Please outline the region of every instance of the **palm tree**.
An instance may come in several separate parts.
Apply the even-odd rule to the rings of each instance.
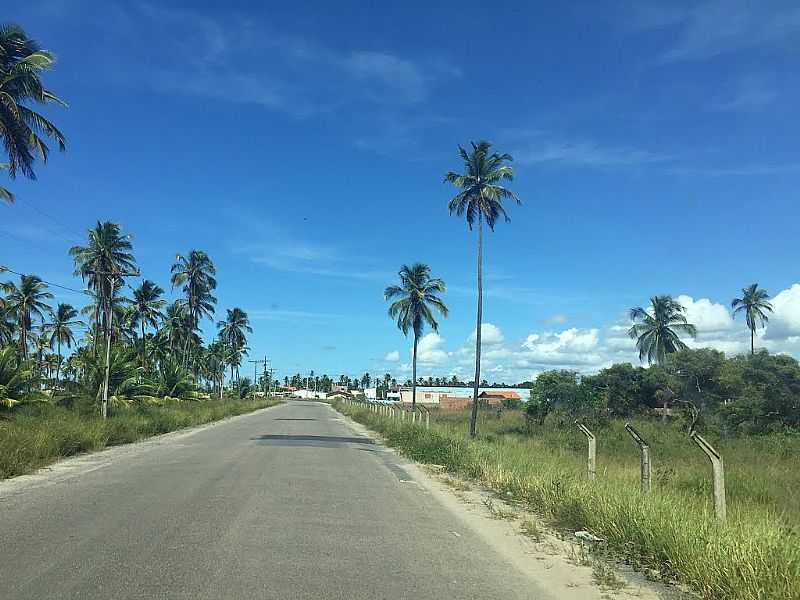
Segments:
[[[37,43],[29,38],[22,29],[15,25],[1,25],[0,30],[0,140],[8,155],[8,163],[0,164],[0,170],[8,170],[11,178],[15,178],[18,170],[31,179],[35,179],[33,164],[36,158],[46,162],[50,151],[42,137],[53,139],[62,152],[65,148],[65,140],[63,135],[52,123],[25,105],[31,102],[44,105],[52,103],[67,105],[44,87],[40,77],[41,73],[51,68],[54,63],[53,55],[39,47]],[[14,198],[11,193],[0,186],[0,198],[11,203]]]
[[[0,298],[0,346],[12,344],[15,334],[16,325],[5,300],[6,299]]]
[[[447,307],[437,295],[446,292],[446,285],[441,279],[431,278],[429,266],[421,263],[416,263],[410,266],[402,265],[399,271],[400,285],[387,287],[384,292],[384,300],[394,300],[388,310],[389,317],[396,321],[398,328],[407,336],[409,331],[413,331],[414,336],[412,366],[412,410],[416,409],[416,374],[418,341],[427,322],[433,331],[438,331],[438,324],[433,314],[431,307],[445,317],[449,314]]]
[[[742,298],[734,298],[731,304],[734,317],[741,312],[745,313],[746,324],[750,331],[751,335],[751,355],[754,355],[754,335],[757,327],[765,325],[769,320],[767,312],[772,312],[773,308],[771,304],[768,300],[768,294],[766,290],[757,288],[759,284],[755,283],[742,289],[743,294]]]
[[[136,265],[132,251],[131,235],[122,235],[120,225],[115,223],[98,221],[95,227],[88,230],[88,244],[84,246],[74,246],[68,251],[75,264],[75,275],[88,282],[89,289],[94,293],[96,301],[94,305],[94,322],[93,350],[96,355],[100,323],[100,311],[103,311],[103,329],[107,336],[110,332],[114,313],[111,307],[111,301],[121,285],[120,275],[134,272]]]
[[[511,221],[503,206],[503,201],[508,200],[521,204],[515,193],[500,184],[504,181],[513,181],[513,169],[505,163],[513,160],[512,155],[490,152],[491,144],[485,140],[477,143],[471,142],[471,153],[459,145],[459,154],[464,164],[464,173],[448,172],[444,178],[444,182],[452,184],[462,190],[448,202],[450,215],[465,216],[471,231],[477,218],[477,313],[475,381],[470,426],[470,434],[473,438],[476,433],[478,398],[478,382],[480,378],[483,278],[482,273],[483,221],[493,230],[498,217],[503,217],[506,222]]]
[[[69,304],[59,303],[56,310],[53,314],[53,320],[46,327],[49,337],[48,342],[50,347],[57,346],[57,360],[55,378],[57,385],[59,382],[60,366],[62,361],[62,344],[65,344],[70,349],[75,342],[75,338],[71,329],[76,326],[84,326],[83,322],[77,319],[78,313],[74,307]]]
[[[186,300],[189,323],[193,331],[198,329],[199,320],[203,317],[212,317],[214,313],[214,306],[217,300],[211,293],[216,287],[217,283],[215,278],[216,270],[214,264],[204,251],[196,250],[191,250],[188,256],[177,255],[176,260],[171,269],[171,283],[173,288],[182,285]],[[185,365],[188,366],[189,352],[189,343],[191,336],[187,336],[185,341],[184,354]]]
[[[688,347],[680,338],[681,333],[696,337],[696,329],[694,325],[687,322],[683,306],[669,295],[651,297],[649,311],[641,307],[631,308],[630,313],[630,319],[634,323],[627,333],[635,341],[639,354],[640,362],[647,358],[648,363],[663,365],[667,354],[673,353]]]
[[[228,358],[228,353],[226,345],[223,341],[219,340],[210,343],[206,357],[205,367],[210,379],[218,386],[219,392],[219,399],[223,400],[223,392],[225,371]]]
[[[217,323],[220,338],[228,347],[231,354],[237,365],[241,364],[241,356],[246,345],[246,333],[252,333],[252,329],[249,324],[248,315],[240,308],[237,307],[232,309],[228,309],[226,319]],[[231,377],[233,380],[233,374],[234,360],[230,363],[232,370]]]
[[[28,339],[32,326],[32,318],[36,316],[43,320],[45,313],[50,313],[50,308],[45,301],[53,298],[53,294],[46,291],[48,286],[39,277],[32,275],[21,275],[19,287],[10,281],[0,284],[0,289],[6,294],[5,303],[7,313],[15,317],[20,337],[20,344],[23,360],[28,360]]]
[[[164,317],[161,310],[165,305],[166,301],[160,298],[165,291],[150,280],[144,280],[134,292],[134,297],[131,304],[131,323],[134,327],[138,325],[141,329],[142,355],[142,367],[146,367],[146,327],[150,327],[157,328],[159,323]]]
[[[10,408],[27,400],[32,399],[30,391],[33,385],[37,383],[37,377],[29,362],[21,358],[14,348],[10,347],[0,348],[0,407]]]
[[[14,203],[15,197],[11,191],[1,186],[0,187],[0,199],[8,203]],[[10,170],[10,165],[7,163],[0,163],[0,171]]]
[[[167,306],[164,317],[162,328],[159,334],[167,337],[169,341],[169,353],[172,354],[175,347],[181,345],[186,329],[187,331],[188,316],[185,302],[181,300],[177,300]]]

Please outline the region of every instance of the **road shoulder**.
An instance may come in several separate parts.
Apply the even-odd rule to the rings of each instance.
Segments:
[[[478,535],[493,549],[540,588],[546,589],[553,597],[565,600],[598,600],[611,598],[649,600],[681,598],[682,593],[677,589],[647,580],[643,575],[626,566],[598,557],[578,539],[572,540],[547,527],[541,518],[508,499],[503,499],[471,482],[462,480],[445,473],[435,465],[425,465],[408,460],[394,449],[384,444],[382,436],[332,408],[355,433],[373,437],[384,451],[393,457],[389,460],[400,467],[418,485],[467,527]]]

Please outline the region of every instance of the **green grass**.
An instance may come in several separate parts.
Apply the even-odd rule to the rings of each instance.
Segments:
[[[654,465],[654,492],[644,496],[639,490],[637,449],[619,422],[595,432],[598,438],[598,477],[594,483],[586,481],[585,438],[574,428],[546,427],[526,433],[520,412],[505,411],[499,419],[494,412],[483,413],[477,441],[466,436],[466,413],[433,416],[431,429],[387,419],[360,408],[340,404],[337,408],[384,435],[389,443],[417,461],[442,465],[456,475],[473,479],[493,490],[525,504],[556,527],[567,530],[587,529],[603,539],[612,552],[638,569],[657,572],[664,581],[680,581],[705,598],[719,600],[800,599],[800,510],[795,496],[800,490],[800,438],[791,435],[723,440],[710,438],[725,459],[729,505],[727,525],[716,523],[711,502],[710,466],[701,451],[688,442],[678,427],[644,420],[635,424],[651,445]]]
[[[105,422],[97,416],[82,414],[77,410],[49,405],[34,405],[22,407],[0,420],[0,479],[12,477],[27,473],[65,457],[84,452],[96,451],[106,447],[133,442],[156,435],[245,413],[276,404],[278,400],[263,398],[256,399],[191,402],[118,410]]]

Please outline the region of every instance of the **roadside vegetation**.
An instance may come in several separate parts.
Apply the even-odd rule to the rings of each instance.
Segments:
[[[543,425],[532,425],[522,410],[481,410],[478,437],[473,439],[468,435],[469,412],[434,414],[430,428],[390,419],[351,405],[339,404],[336,408],[386,436],[387,442],[414,460],[445,466],[450,473],[471,479],[537,513],[552,526],[568,532],[587,530],[605,541],[606,547],[620,558],[658,580],[683,583],[704,598],[717,600],[800,599],[800,546],[797,542],[800,520],[795,491],[800,488],[798,460],[800,437],[789,433],[725,438],[708,434],[725,458],[729,496],[728,521],[723,525],[714,518],[708,460],[688,441],[683,424],[642,417],[633,422],[653,447],[654,491],[647,496],[640,491],[637,451],[620,421],[612,420],[598,434],[598,476],[594,482],[587,481],[585,438],[571,423],[560,426],[557,415],[550,415]]]
[[[243,399],[233,398],[195,402],[170,402],[157,405],[141,405],[116,411],[105,421],[89,408],[69,408],[48,403],[26,406],[14,412],[12,417],[0,420],[0,479],[26,474],[62,458],[85,452],[97,451],[107,447],[139,441],[145,438],[249,412],[277,404],[277,400],[265,397],[257,398],[248,397]]]
[[[63,302],[53,306],[54,293],[65,286],[48,283],[35,275],[20,273],[0,265],[0,270],[17,276],[0,283],[0,478],[22,474],[65,456],[106,447],[268,406],[273,400],[255,397],[258,385],[266,392],[272,384],[267,370],[256,383],[239,376],[239,368],[247,352],[247,335],[252,332],[247,314],[240,308],[227,309],[225,317],[216,323],[217,336],[207,345],[201,336],[203,319],[213,320],[216,306],[216,268],[207,254],[197,249],[176,257],[169,281],[177,297],[168,303],[164,289],[151,280],[143,278],[137,286],[129,285],[128,278],[140,278],[130,235],[124,234],[117,223],[99,222],[87,231],[87,243],[68,250],[76,268],[74,274],[87,287],[84,291],[68,288],[75,295],[85,294],[86,304],[79,308]]]

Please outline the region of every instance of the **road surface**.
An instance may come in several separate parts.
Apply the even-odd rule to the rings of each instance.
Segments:
[[[329,405],[292,400],[286,404],[187,433],[180,433],[63,462],[49,473],[0,483],[0,596],[3,600],[169,598],[184,599],[339,599],[346,600],[543,599],[549,596],[512,566],[420,486],[413,482],[397,457],[352,428]]]

